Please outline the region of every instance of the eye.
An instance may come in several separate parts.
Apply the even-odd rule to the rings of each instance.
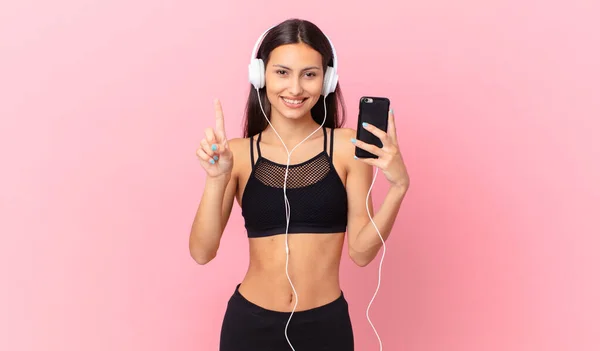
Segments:
[[[276,73],[280,75],[282,75],[286,74],[286,71],[281,69],[277,70],[276,69]]]
[[[316,77],[316,73],[312,72],[308,72],[305,74],[309,77]]]

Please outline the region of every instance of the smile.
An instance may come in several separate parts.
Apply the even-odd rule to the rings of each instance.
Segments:
[[[290,99],[281,97],[282,100],[287,107],[296,108],[297,108],[303,105],[303,103],[309,98],[297,99]]]

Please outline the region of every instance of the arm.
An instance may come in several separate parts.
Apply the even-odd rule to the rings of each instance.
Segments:
[[[234,164],[234,155],[239,150],[242,139],[238,138],[228,141],[225,131],[222,107],[219,100],[215,100],[214,104],[216,119],[216,129],[209,128],[205,130],[206,137],[201,141],[200,146],[196,151],[201,165],[206,171],[205,186],[200,203],[193,221],[189,238],[189,246],[190,254],[195,261],[200,264],[206,264],[216,257],[222,235],[229,218],[237,188],[237,174]]]
[[[409,178],[397,144],[395,125],[391,110],[389,114],[388,132],[386,133],[372,126],[368,126],[365,128],[381,139],[384,147],[380,148],[355,140],[354,145],[379,156],[379,159],[354,159],[354,147],[348,147],[349,141],[341,148],[345,150],[344,159],[349,160],[347,167],[348,211],[348,244],[350,257],[356,264],[362,267],[368,265],[376,256],[382,245],[381,239],[369,217],[366,207],[366,198],[373,179],[373,167],[378,167],[390,184],[385,198],[378,212],[374,214],[372,200],[369,196],[368,203],[369,211],[384,241],[389,237],[401,205],[409,186]],[[356,132],[352,131],[350,138],[355,138]]]
[[[381,239],[367,213],[365,200],[372,181],[372,167],[354,159],[349,167],[347,179],[349,206],[348,240],[349,256],[359,266],[363,267],[369,264],[377,255],[382,245]],[[386,196],[379,210],[374,215],[371,195],[368,200],[370,213],[384,241],[389,237],[407,189],[390,185]]]
[[[216,257],[222,235],[230,216],[237,187],[237,177],[230,174],[226,174],[218,177],[206,177],[205,185],[201,200],[192,224],[189,240],[189,248],[192,258],[199,264],[206,264]]]

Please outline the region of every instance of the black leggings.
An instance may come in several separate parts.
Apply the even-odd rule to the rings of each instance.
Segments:
[[[285,328],[291,313],[274,311],[263,308],[252,303],[240,294],[238,285],[228,303],[221,330],[219,351],[285,351],[292,350],[285,336]],[[327,350],[346,351],[354,351],[354,340],[347,302],[342,294],[336,300],[323,306],[307,310],[294,312],[288,327],[287,335],[295,351],[323,351]]]

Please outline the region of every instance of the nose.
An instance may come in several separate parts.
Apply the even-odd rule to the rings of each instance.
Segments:
[[[300,78],[299,77],[295,77],[289,80],[290,84],[288,89],[291,95],[298,95],[302,94],[303,90],[303,89]]]

